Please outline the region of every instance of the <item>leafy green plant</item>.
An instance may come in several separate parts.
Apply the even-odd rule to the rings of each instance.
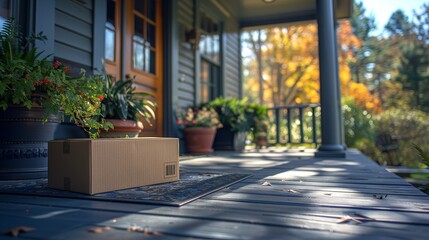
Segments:
[[[414,144],[413,145],[413,146],[418,153],[418,154],[420,157],[423,163],[428,167],[429,167],[429,155],[422,150],[418,145]]]
[[[151,94],[143,92],[137,92],[134,85],[135,79],[115,80],[110,76],[106,75],[103,89],[104,91],[105,97],[102,101],[102,113],[105,118],[115,119],[130,120],[138,121],[140,116],[144,120],[149,124],[151,124],[151,120],[155,120],[155,111],[156,105]]]
[[[246,100],[244,99],[241,100],[233,98],[229,99],[221,97],[219,97],[206,104],[207,107],[215,109],[219,116],[220,122],[226,127],[231,127],[232,132],[247,132],[251,130],[253,120],[248,108],[247,107]]]
[[[252,131],[254,138],[261,136],[266,136],[268,135],[269,123],[268,107],[257,104],[249,104],[247,107],[247,113],[251,115],[252,119],[251,123]]]
[[[415,149],[411,147],[413,143],[418,143],[419,146],[423,151],[428,152],[429,148],[429,114],[418,110],[393,108],[385,110],[380,114],[376,115],[374,118],[376,130],[380,132],[387,132],[392,136],[398,137],[399,151],[398,153],[401,164],[410,167],[415,168],[421,166],[421,162],[415,155]]]
[[[41,33],[29,37],[25,37],[20,33],[18,24],[12,19],[6,21],[3,28],[0,33],[0,107],[5,111],[10,106],[23,106],[29,109],[36,107],[41,107],[45,109],[46,114],[57,114],[62,111],[77,125],[81,127],[89,133],[90,137],[97,137],[101,129],[106,129],[110,126],[101,118],[101,112],[99,106],[103,95],[101,78],[86,76],[85,71],[81,71],[80,77],[72,77],[68,75],[70,68],[62,64],[58,61],[50,62],[45,58],[39,59],[42,52],[38,52],[36,48],[28,48],[34,41],[47,39]]]

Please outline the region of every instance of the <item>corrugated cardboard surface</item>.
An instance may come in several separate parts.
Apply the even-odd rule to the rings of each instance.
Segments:
[[[179,180],[179,152],[178,139],[172,138],[145,138],[129,139],[120,138],[116,139],[74,139],[50,141],[48,147],[48,185],[53,188],[83,193],[92,194],[153,184],[175,181]]]

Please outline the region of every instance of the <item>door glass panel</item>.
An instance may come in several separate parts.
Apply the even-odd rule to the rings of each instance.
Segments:
[[[144,14],[144,0],[135,0],[134,3],[134,9],[142,14]]]
[[[154,74],[156,73],[155,70],[155,64],[156,66],[155,62],[156,58],[155,55],[156,57],[156,52],[152,50],[150,50],[150,54],[149,69],[148,69],[150,73]]]
[[[147,25],[147,39],[149,43],[149,45],[155,48],[156,46],[156,27],[153,25],[149,23]]]
[[[156,8],[155,7],[155,0],[146,0],[146,7],[147,11],[146,16],[153,21],[155,21]]]
[[[144,50],[144,40],[142,37],[138,36],[135,35],[133,38],[133,68],[139,70],[143,71],[144,69],[144,54],[143,56]]]
[[[4,22],[10,17],[10,1],[8,0],[0,0],[0,29],[4,28],[3,27]]]
[[[134,35],[136,35],[142,38],[144,37],[144,31],[143,27],[144,25],[143,26],[144,23],[142,18],[135,16],[134,21]]]

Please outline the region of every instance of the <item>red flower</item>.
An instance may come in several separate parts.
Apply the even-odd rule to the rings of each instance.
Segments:
[[[100,96],[98,97],[100,102],[102,102],[104,100],[104,96]]]
[[[98,109],[99,106],[98,105],[94,105],[94,108],[97,109]]]
[[[177,119],[176,123],[178,124],[182,124],[182,120],[181,119]]]
[[[194,119],[192,119],[192,123],[195,124],[196,122],[196,120]]]
[[[67,66],[64,68],[64,72],[67,73],[70,71],[70,67]]]
[[[39,84],[35,81],[33,83],[34,88],[35,87]]]
[[[185,126],[188,125],[188,121],[185,121],[183,122]]]
[[[53,64],[53,67],[56,69],[60,67],[61,65],[61,63],[57,60],[55,60]]]
[[[43,80],[43,84],[47,84],[46,85],[50,83],[49,79],[48,78],[44,78]]]

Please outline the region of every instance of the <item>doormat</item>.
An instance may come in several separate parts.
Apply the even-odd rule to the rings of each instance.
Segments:
[[[12,194],[69,198],[112,201],[136,203],[177,206],[181,206],[202,197],[250,177],[250,174],[220,173],[202,173],[181,171],[179,181],[175,182],[159,184],[120,190],[93,195],[89,195],[78,193],[52,189],[47,186],[48,182],[46,178],[42,179],[4,181],[0,181],[0,194]]]

